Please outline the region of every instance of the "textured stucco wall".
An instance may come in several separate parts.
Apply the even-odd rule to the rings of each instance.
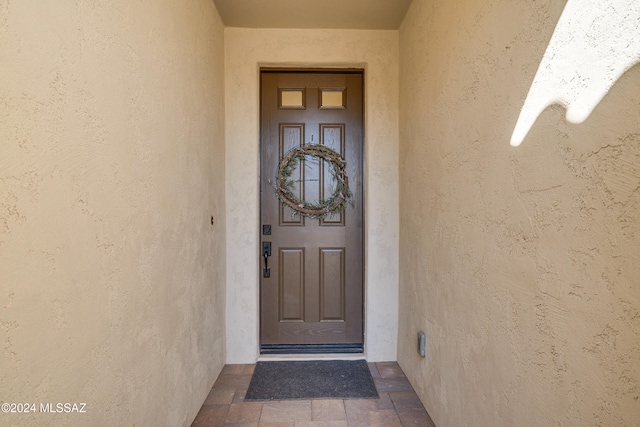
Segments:
[[[398,31],[330,30],[290,30],[225,28],[227,171],[227,333],[227,363],[244,363],[256,361],[259,350],[258,338],[259,223],[259,66],[319,67],[323,66],[365,68],[365,269],[365,342],[367,359],[375,361],[396,359],[398,302],[398,145]]]
[[[120,0],[106,2],[64,1],[5,1],[0,1],[0,293],[0,401],[45,403],[86,402],[86,414],[0,414],[0,425],[139,426],[189,426],[224,362],[224,182],[223,27],[211,0],[135,2]],[[209,225],[212,214],[217,224]]]
[[[640,67],[628,70],[583,125],[567,124],[562,107],[551,107],[542,114],[520,148],[511,147],[508,142],[519,111],[565,2],[561,0],[528,1],[498,0],[427,1],[414,0],[400,31],[400,284],[399,361],[438,426],[637,426],[640,419],[640,100]],[[427,335],[427,357],[421,360],[416,351],[416,331],[423,329]]]
[[[581,123],[585,120],[620,77],[640,60],[640,2],[636,0],[568,0],[541,61],[515,127],[511,141],[512,146],[518,146],[522,141],[540,113],[550,105],[559,104],[565,108],[567,121],[574,123]]]

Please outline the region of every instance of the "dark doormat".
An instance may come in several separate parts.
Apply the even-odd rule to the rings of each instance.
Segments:
[[[323,398],[332,399],[379,398],[375,385],[366,361],[362,360],[351,361],[339,360],[330,361],[294,361],[258,362],[251,380],[245,399],[251,401],[307,399],[316,399]]]

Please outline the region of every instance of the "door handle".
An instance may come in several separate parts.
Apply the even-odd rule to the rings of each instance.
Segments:
[[[269,278],[270,276],[270,269],[268,266],[268,257],[271,256],[271,242],[263,242],[262,245],[262,253],[264,260],[263,277],[265,278]]]

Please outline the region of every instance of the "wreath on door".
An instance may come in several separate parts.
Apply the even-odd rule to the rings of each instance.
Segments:
[[[345,171],[346,162],[340,154],[324,145],[314,144],[307,144],[291,150],[284,155],[278,167],[276,182],[276,195],[284,205],[290,207],[294,212],[310,218],[324,218],[329,215],[335,214],[343,211],[348,201],[352,196],[348,186],[348,178]],[[296,168],[309,157],[315,157],[329,164],[332,176],[335,181],[335,190],[329,198],[314,202],[303,201],[293,192],[296,181],[292,180],[291,176]]]

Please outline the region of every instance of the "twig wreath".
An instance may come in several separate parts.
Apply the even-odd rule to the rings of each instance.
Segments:
[[[324,218],[329,215],[341,212],[345,209],[347,201],[352,195],[348,187],[348,178],[345,171],[346,163],[340,154],[323,145],[313,144],[308,144],[295,148],[287,152],[279,164],[276,181],[276,192],[277,196],[283,204],[290,207],[294,212],[310,218]],[[336,183],[336,188],[330,198],[314,203],[308,202],[297,197],[293,192],[295,181],[290,179],[295,169],[307,156],[316,157],[329,163],[332,175]]]

